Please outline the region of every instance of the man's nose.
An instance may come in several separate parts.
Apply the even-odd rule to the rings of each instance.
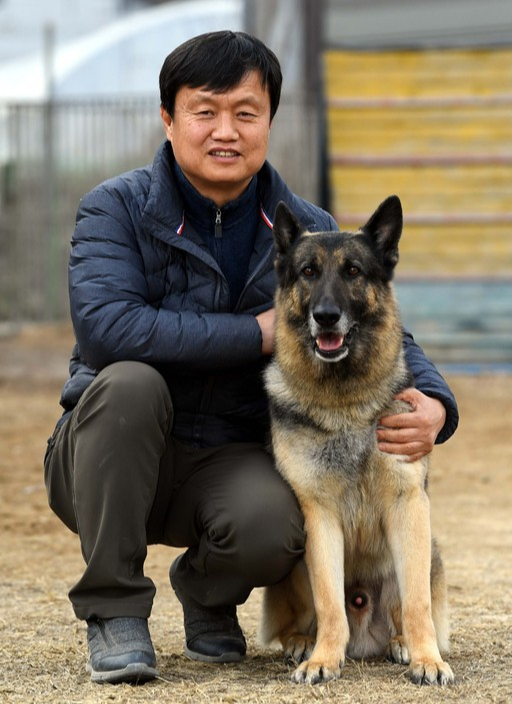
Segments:
[[[215,139],[219,139],[223,141],[237,139],[238,137],[238,131],[236,125],[236,119],[232,114],[220,112],[216,117],[214,129],[212,135]]]

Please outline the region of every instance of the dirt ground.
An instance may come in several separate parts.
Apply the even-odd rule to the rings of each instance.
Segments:
[[[392,704],[453,702],[506,704],[512,701],[512,526],[512,375],[447,377],[458,398],[461,414],[460,429],[447,445],[435,449],[430,482],[434,528],[443,551],[448,576],[452,621],[452,652],[449,659],[458,681],[450,688],[417,688],[404,678],[404,667],[380,662],[347,662],[342,680],[312,687],[290,684],[289,671],[278,652],[262,649],[255,640],[262,594],[257,590],[239,610],[241,623],[248,638],[248,657],[241,664],[220,666],[195,663],[183,657],[182,613],[166,577],[169,565],[176,552],[165,547],[150,547],[145,572],[155,580],[158,591],[150,623],[162,678],[140,687],[93,685],[85,670],[87,648],[85,626],[75,619],[66,593],[81,574],[82,562],[78,541],[48,510],[42,478],[42,459],[46,441],[59,414],[58,397],[66,372],[71,340],[68,328],[26,328],[0,338],[0,701],[9,703],[86,704],[141,702],[206,703],[300,704],[311,701]]]

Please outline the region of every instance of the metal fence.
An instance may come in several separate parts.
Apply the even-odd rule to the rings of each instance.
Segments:
[[[131,100],[62,102],[46,105],[0,105],[0,324],[8,322],[67,320],[69,316],[67,281],[67,263],[77,207],[83,194],[105,179],[129,169],[149,163],[164,135],[160,121],[158,102],[149,99]],[[510,334],[511,280],[453,280],[449,277],[442,281],[413,280],[408,283],[398,282],[397,287],[405,323],[414,331],[417,340],[437,363],[481,363],[510,366],[512,362],[512,338]],[[323,202],[321,188],[323,131],[316,107],[300,96],[283,99],[272,128],[269,157],[294,191],[312,201]]]
[[[101,181],[129,169],[149,163],[164,136],[159,116],[158,101],[146,99],[59,102],[47,104],[0,105],[0,321],[40,321],[66,319],[68,315],[67,262],[77,206],[82,195]],[[270,158],[294,190],[309,199],[315,199],[318,180],[318,141],[310,136],[320,133],[316,125],[317,116],[314,109],[307,110],[300,96],[292,100],[283,100],[272,129]]]
[[[142,100],[119,103],[105,102],[7,105],[0,109],[0,320],[52,320],[64,318],[68,314],[67,291],[67,260],[76,211],[80,197],[99,181],[131,167],[148,162],[163,134],[158,123],[158,106],[152,101]]]

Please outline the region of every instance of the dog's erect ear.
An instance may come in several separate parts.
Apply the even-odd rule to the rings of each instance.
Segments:
[[[282,201],[278,203],[275,213],[273,228],[273,234],[277,253],[282,254],[286,253],[291,245],[298,237],[302,231],[299,221],[285,203]]]
[[[395,195],[388,197],[377,209],[366,224],[361,229],[364,233],[371,237],[382,260],[386,268],[392,271],[398,262],[399,256],[398,249],[398,245],[402,231],[403,223],[402,209],[400,199]]]

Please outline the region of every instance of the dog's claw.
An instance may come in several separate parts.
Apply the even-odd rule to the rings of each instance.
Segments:
[[[313,650],[315,643],[315,639],[310,636],[300,634],[296,634],[288,639],[284,652],[286,662],[296,664],[301,663],[309,658]]]
[[[406,673],[409,678],[414,684],[423,685],[439,685],[443,686],[455,683],[455,678],[449,665],[443,661],[437,662],[417,662],[412,665]]]
[[[407,665],[410,663],[410,659],[408,649],[402,636],[396,636],[389,641],[385,654],[388,660],[398,664]]]
[[[298,684],[309,684],[313,685],[339,678],[341,677],[342,661],[335,666],[317,663],[310,660],[302,663],[293,673],[291,677],[292,681]]]

